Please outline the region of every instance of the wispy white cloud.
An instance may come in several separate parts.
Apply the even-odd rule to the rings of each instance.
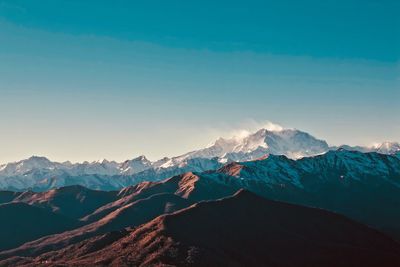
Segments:
[[[218,138],[222,137],[228,139],[242,139],[257,131],[261,129],[265,129],[269,131],[281,131],[284,129],[289,129],[279,124],[267,120],[261,121],[252,119],[248,119],[240,122],[235,125],[216,127],[207,129],[206,133],[207,132],[210,137],[211,144]]]

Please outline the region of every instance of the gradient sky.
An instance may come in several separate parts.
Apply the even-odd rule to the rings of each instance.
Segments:
[[[34,155],[42,155],[58,161],[68,160],[75,161],[106,159],[122,160],[144,154],[151,159],[175,155],[205,146],[220,135],[228,136],[236,129],[256,129],[268,120],[289,127],[306,131],[333,144],[368,144],[387,140],[400,141],[400,1],[367,1],[343,0],[329,1],[178,1],[128,1],[0,0],[0,163],[17,160]]]

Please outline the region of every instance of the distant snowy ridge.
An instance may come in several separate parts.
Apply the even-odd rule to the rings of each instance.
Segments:
[[[298,130],[286,129],[271,131],[262,129],[254,133],[240,138],[235,137],[226,139],[220,138],[208,147],[187,153],[183,155],[171,158],[165,158],[152,162],[144,156],[140,156],[136,158],[119,163],[112,161],[104,160],[89,162],[77,163],[63,162],[65,163],[53,162],[44,157],[33,156],[27,159],[16,162],[0,165],[0,176],[6,176],[23,175],[29,172],[37,170],[53,170],[55,174],[62,172],[71,175],[130,175],[154,168],[184,167],[189,159],[200,158],[208,159],[217,158],[222,162],[253,160],[268,154],[284,155],[294,159],[303,157],[316,155],[324,153],[329,150],[329,146],[325,141],[317,139],[307,133]]]
[[[375,152],[383,154],[395,154],[399,152],[400,152],[400,143],[396,142],[392,142],[386,141],[384,142],[375,144],[371,146],[354,146],[344,145],[337,147],[331,147],[331,150],[334,150],[342,148],[342,149],[355,151],[364,152]]]
[[[307,133],[294,129],[274,128],[276,129],[262,129],[239,137],[225,138],[220,138],[207,147],[184,154],[180,156],[170,158],[166,157],[156,161],[150,161],[144,155],[120,163],[106,160],[79,163],[63,162],[53,162],[46,158],[35,156],[16,162],[0,165],[0,189],[22,190],[32,188],[46,189],[75,184],[80,184],[89,188],[100,189],[108,188],[113,189],[146,180],[157,180],[188,171],[202,172],[208,170],[214,170],[227,163],[251,161],[268,157],[268,155],[283,155],[291,159],[299,159],[323,154],[331,150],[343,149],[351,151],[370,152],[377,152],[383,154],[393,154],[400,158],[400,144],[395,142],[386,142],[369,147],[354,147],[345,145],[338,147],[329,147],[326,141],[318,139]]]

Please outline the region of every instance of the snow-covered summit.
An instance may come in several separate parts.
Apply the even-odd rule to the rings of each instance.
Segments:
[[[237,161],[258,159],[266,154],[286,155],[285,156],[296,159],[301,157],[317,155],[328,151],[329,147],[327,143],[314,137],[307,133],[294,129],[285,129],[273,130],[261,129],[256,132],[243,137],[220,138],[206,148],[191,152],[182,156],[185,157],[192,158],[201,157],[208,158],[219,157]]]
[[[371,149],[379,153],[386,154],[394,154],[400,151],[400,143],[396,142],[391,142],[387,141],[379,144],[375,144]]]
[[[135,173],[141,172],[148,169],[152,167],[152,162],[149,160],[143,155],[140,156],[131,160],[127,160],[120,164],[119,168],[122,174],[129,175],[131,175]]]
[[[335,149],[341,148],[347,150],[357,151],[365,153],[366,152],[375,152],[383,154],[395,154],[399,152],[400,152],[400,143],[396,142],[395,142],[386,141],[381,143],[377,143],[371,146],[353,146],[343,145],[339,147],[331,147],[332,150],[337,150]]]
[[[48,159],[46,157],[32,156],[30,158],[16,162],[14,162],[6,164],[0,166],[0,176],[3,175],[7,175],[22,174],[29,171],[33,169],[54,169],[60,164],[52,162]]]

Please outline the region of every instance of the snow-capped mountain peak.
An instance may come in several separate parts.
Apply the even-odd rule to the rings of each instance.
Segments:
[[[253,160],[262,157],[267,154],[273,154],[284,155],[290,158],[300,158],[306,156],[311,156],[321,154],[329,150],[329,146],[325,141],[317,139],[309,134],[295,129],[281,129],[275,130],[262,129],[242,137],[222,138],[217,139],[214,143],[206,148],[191,152],[183,156],[186,158],[193,158],[197,157],[210,158],[216,157],[225,158],[225,161],[236,161]]]
[[[393,154],[399,151],[400,151],[400,143],[396,142],[394,142],[386,141],[381,143],[373,145],[372,148],[373,150],[379,153],[388,154]]]
[[[346,150],[349,150],[363,152],[375,152],[383,154],[395,154],[399,152],[400,152],[400,143],[396,142],[395,142],[386,141],[381,143],[377,143],[371,146],[355,146],[343,145],[339,147],[331,147],[332,150],[336,150],[338,148],[342,148]]]
[[[30,158],[16,162],[5,164],[0,168],[0,172],[6,175],[14,174],[14,173],[18,174],[22,174],[33,169],[53,169],[56,167],[55,164],[45,157],[34,156],[30,157]]]
[[[147,159],[144,155],[135,158],[131,160],[127,160],[121,164],[119,168],[123,174],[128,175],[129,175],[143,171],[148,169],[152,167],[152,162]]]
[[[259,147],[267,149],[269,145],[265,142],[265,138],[268,132],[269,131],[265,129],[261,129],[255,133],[248,136],[239,141],[238,143],[231,152],[241,152],[248,153],[253,151],[259,148]]]

